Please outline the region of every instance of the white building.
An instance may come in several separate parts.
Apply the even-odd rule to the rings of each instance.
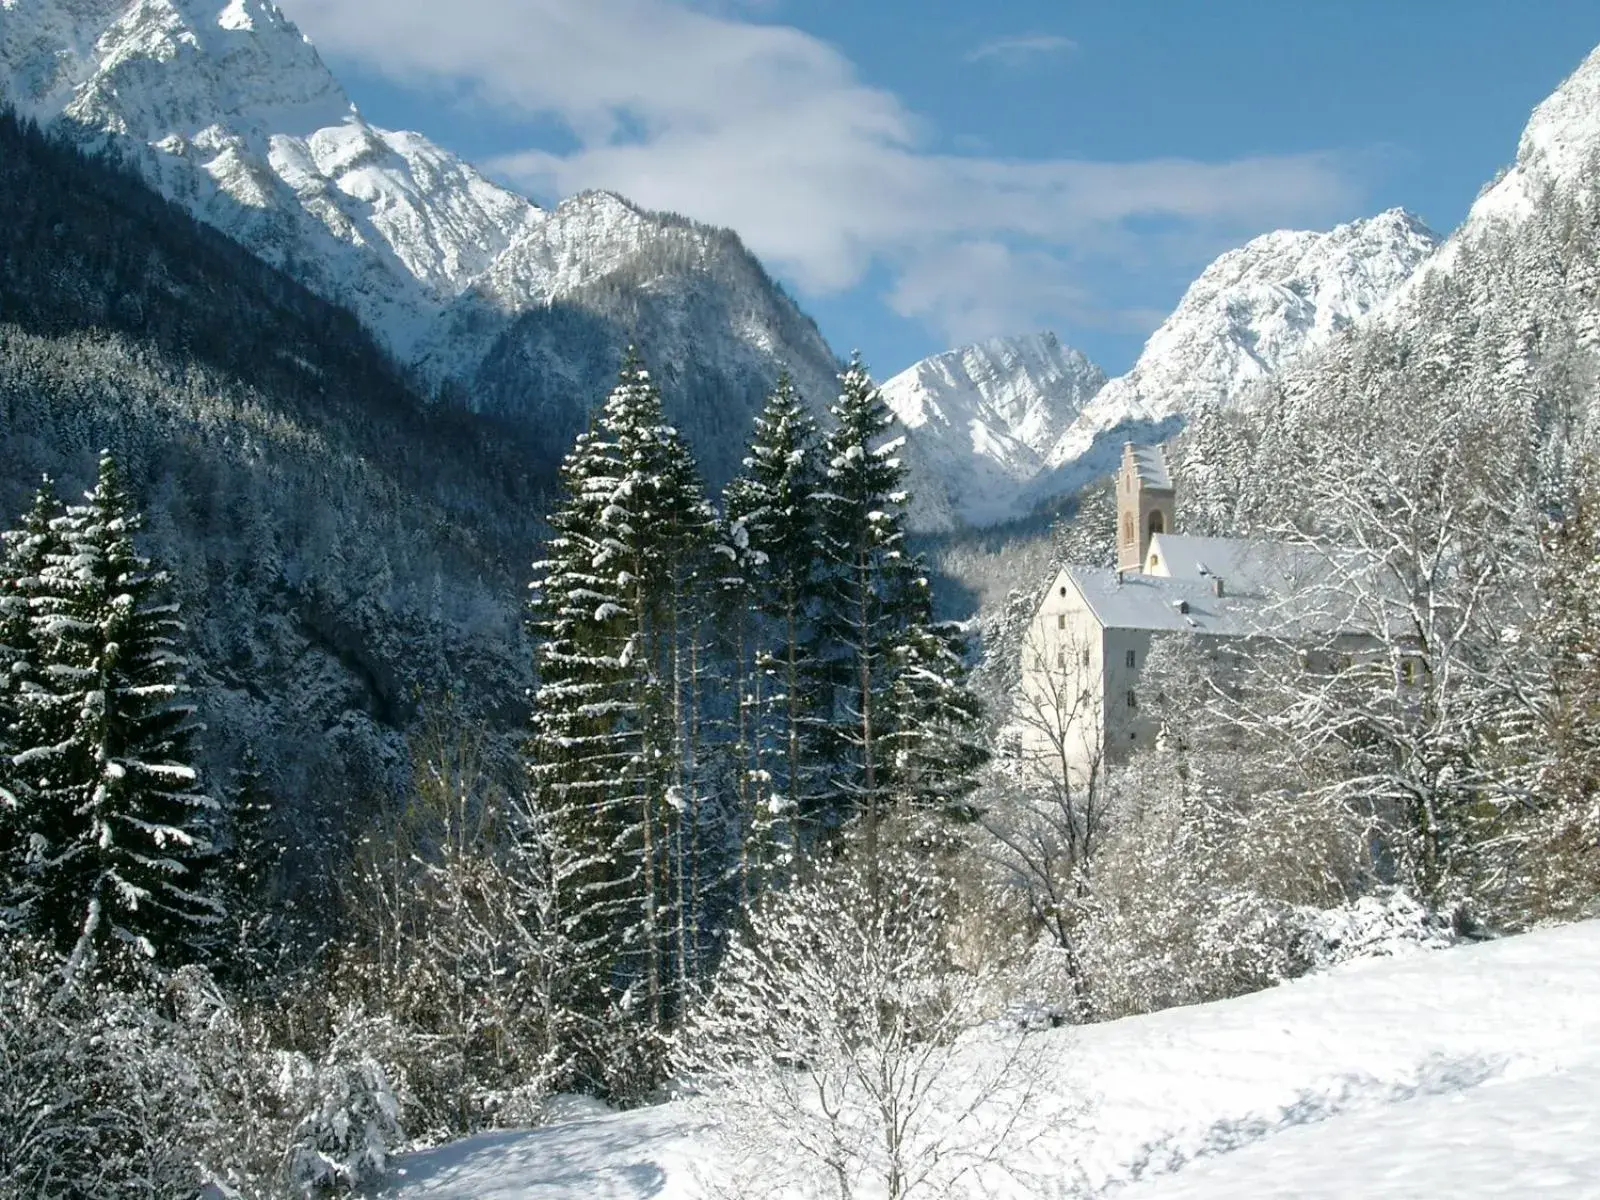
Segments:
[[[1329,559],[1306,547],[1256,540],[1188,536],[1177,533],[1176,494],[1164,449],[1128,443],[1116,479],[1118,568],[1067,565],[1059,572],[1039,606],[1025,641],[1018,723],[1026,750],[1061,760],[1062,768],[1084,778],[1124,756],[1156,732],[1141,705],[1140,674],[1155,639],[1165,634],[1182,633],[1224,639],[1361,640],[1360,621],[1333,613],[1328,590],[1310,587],[1330,577]]]

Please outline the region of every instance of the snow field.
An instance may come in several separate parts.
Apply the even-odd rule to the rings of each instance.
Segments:
[[[972,1177],[972,1195],[1031,1197],[1115,1196],[1209,1200],[1238,1197],[1595,1197],[1600,1189],[1600,921],[1483,944],[1354,963],[1243,998],[1038,1035],[1046,1070],[1021,1143],[1010,1154],[1007,1172]],[[583,1114],[532,1132],[487,1135],[405,1158],[389,1195],[394,1200],[555,1200],[593,1198],[684,1200],[713,1195],[730,1174],[703,1116],[681,1101],[629,1113]],[[975,1038],[969,1052],[994,1041],[992,1032]],[[1086,1108],[1074,1118],[1075,1092]]]

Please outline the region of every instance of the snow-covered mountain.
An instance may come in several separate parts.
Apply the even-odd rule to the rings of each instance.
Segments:
[[[1090,398],[1104,385],[1106,375],[1079,351],[1063,346],[1051,332],[1028,336],[994,339],[928,357],[883,384],[882,395],[907,429],[908,451],[920,469],[922,488],[914,495],[911,523],[915,529],[939,529],[957,520],[980,526],[1007,517],[1019,488],[1045,467],[1047,454]]]
[[[1069,490],[1112,469],[1123,440],[1161,438],[1175,433],[1185,415],[1208,403],[1231,404],[1253,383],[1275,373],[1379,307],[1432,254],[1439,240],[1419,219],[1401,208],[1321,232],[1285,231],[1271,232],[1217,258],[1192,284],[1171,316],[1151,335],[1132,370],[1106,384],[1047,452],[1047,468],[1025,490],[1024,503]]]
[[[1560,87],[1534,109],[1520,137],[1514,162],[1483,188],[1463,222],[1440,249],[1383,305],[1383,319],[1404,321],[1415,306],[1415,295],[1435,274],[1453,272],[1464,247],[1503,237],[1515,237],[1520,226],[1548,211],[1553,199],[1567,196],[1586,205],[1588,189],[1600,164],[1600,49],[1592,50]]]
[[[523,234],[545,222],[544,213],[417,134],[387,132],[367,124],[312,47],[274,4],[249,0],[0,0],[0,90],[10,102],[45,125],[76,126],[86,138],[108,135],[160,191],[327,297],[352,309],[403,362],[408,361],[444,306]]]
[[[742,401],[719,425],[715,457],[726,463],[748,432],[746,389],[764,390],[784,362],[818,407],[832,399],[835,360],[820,335],[734,238],[722,231],[639,210],[614,195],[584,194],[545,212],[418,134],[382,130],[367,122],[297,28],[268,0],[0,0],[0,97],[36,119],[90,142],[113,142],[162,193],[356,315],[401,362],[476,405],[485,361],[494,359],[503,388],[549,392],[548,380],[507,380],[504,365],[517,357],[499,344],[523,315],[552,309],[592,317],[590,333],[611,339],[598,357],[583,346],[579,362],[537,360],[568,388],[552,439],[572,428],[609,383],[622,342],[632,340],[665,377],[727,367],[707,388]],[[689,334],[713,341],[705,350],[686,344]],[[656,330],[656,341],[632,335],[634,326]]]

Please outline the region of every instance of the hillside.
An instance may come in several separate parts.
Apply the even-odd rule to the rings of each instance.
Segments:
[[[332,836],[346,806],[358,811],[405,766],[398,738],[421,702],[463,688],[473,708],[503,729],[515,727],[528,667],[519,640],[520,596],[545,504],[538,482],[554,469],[538,444],[499,421],[426,405],[354,319],[149,192],[138,179],[0,119],[0,358],[0,503],[9,521],[22,511],[41,473],[50,472],[68,497],[90,483],[98,450],[110,447],[127,466],[149,516],[148,547],[174,570],[189,622],[209,763],[233,765],[246,744],[257,750],[271,793],[298,804]],[[336,846],[306,838],[303,850],[321,859]]]
[[[1035,1104],[1033,1138],[1003,1169],[979,1175],[986,1195],[1013,1197],[1364,1197],[1399,1200],[1425,1195],[1483,1198],[1535,1194],[1572,1197],[1600,1195],[1600,1151],[1592,1134],[1592,1115],[1600,1101],[1600,1014],[1591,999],[1600,982],[1600,922],[1388,960],[1362,960],[1252,996],[1040,1035],[1049,1067]],[[679,1102],[629,1113],[588,1115],[526,1133],[487,1135],[403,1160],[388,1196],[406,1200],[535,1196],[687,1199],[712,1195],[726,1165],[702,1116]],[[968,1053],[998,1053],[979,1036]]]
[[[1502,490],[1528,491],[1550,515],[1571,504],[1578,464],[1594,445],[1596,352],[1600,345],[1600,194],[1595,167],[1600,163],[1600,127],[1589,99],[1600,85],[1600,56],[1597,50],[1533,113],[1512,166],[1486,188],[1460,228],[1394,297],[1349,334],[1247,392],[1231,418],[1212,413],[1184,442],[1182,472],[1199,528],[1261,528],[1306,505],[1305,480],[1345,462],[1350,472],[1376,472],[1406,436],[1440,447],[1456,441],[1505,449],[1477,470],[1477,479],[1511,472]]]

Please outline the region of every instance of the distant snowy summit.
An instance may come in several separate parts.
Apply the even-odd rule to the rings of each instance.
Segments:
[[[85,141],[109,136],[158,190],[333,301],[349,306],[400,360],[407,363],[449,299],[469,286],[508,246],[546,220],[543,212],[419,135],[384,131],[367,123],[311,45],[274,4],[252,0],[0,0],[0,92],[22,111],[57,129],[74,128]]]
[[[1192,283],[1172,315],[1151,335],[1132,370],[1103,384],[1090,398],[1066,398],[1050,411],[1066,423],[1046,447],[1028,443],[1034,457],[1008,457],[1010,492],[999,482],[983,491],[980,503],[961,511],[968,523],[985,524],[1021,515],[1040,502],[1071,491],[1114,469],[1124,440],[1162,440],[1179,430],[1185,417],[1207,403],[1234,403],[1252,382],[1276,372],[1377,308],[1433,251],[1439,239],[1413,214],[1397,209],[1328,230],[1271,232],[1219,257]]]
[[[884,384],[884,396],[905,425],[919,463],[929,470],[928,497],[912,514],[916,528],[992,524],[1021,515],[1044,499],[1071,491],[1114,468],[1124,440],[1160,440],[1176,432],[1186,416],[1205,404],[1235,402],[1252,382],[1274,373],[1376,309],[1431,255],[1439,240],[1417,217],[1399,208],[1328,230],[1271,232],[1217,258],[1192,284],[1171,316],[1152,334],[1131,371],[1110,381],[1080,353],[1062,346],[1053,334],[993,340],[927,358]]]
[[[1046,332],[1028,336],[993,339],[932,356],[903,371],[882,386],[883,397],[906,428],[911,457],[921,476],[911,515],[914,528],[940,528],[958,522],[979,526],[1008,517],[1019,488],[1043,469],[1048,451],[1105,381],[1104,372],[1077,350],[1063,346],[1054,334]]]
[[[736,466],[761,396],[784,367],[819,411],[835,394],[837,361],[818,331],[731,233],[639,208],[610,193],[585,193],[545,211],[419,134],[387,131],[367,123],[310,43],[275,5],[262,0],[0,0],[0,98],[42,123],[92,144],[113,143],[162,194],[360,318],[381,344],[422,379],[467,403],[526,419],[551,443],[570,437],[613,380],[622,345],[636,341],[661,378],[700,385],[671,415],[681,426],[705,431],[697,447],[717,477]],[[718,419],[701,409],[718,398],[734,398]]]

